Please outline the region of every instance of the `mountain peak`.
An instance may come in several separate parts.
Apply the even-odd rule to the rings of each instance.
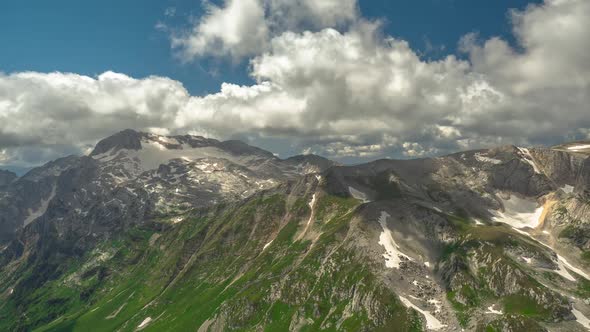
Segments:
[[[141,150],[141,138],[146,134],[135,131],[131,129],[126,129],[102,140],[98,142],[95,148],[89,156],[94,156],[100,154],[105,153],[113,149],[118,149]]]
[[[137,151],[142,149],[142,142],[152,142],[171,150],[180,149],[184,143],[192,148],[216,145],[220,143],[218,140],[192,135],[167,136],[137,131],[132,129],[125,129],[98,142],[90,156],[94,156],[106,153],[112,150],[119,150],[124,149]]]

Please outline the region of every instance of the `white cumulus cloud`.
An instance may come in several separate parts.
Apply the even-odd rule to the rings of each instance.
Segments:
[[[425,60],[403,40],[382,36],[379,23],[368,22],[359,17],[355,2],[326,1],[322,2],[273,0],[229,0],[221,7],[212,6],[180,44],[188,58],[204,55],[250,56],[250,69],[256,84],[247,87],[224,82],[219,92],[203,96],[191,96],[179,82],[163,77],[134,78],[110,72],[94,77],[63,73],[19,73],[0,75],[0,147],[2,163],[32,163],[72,151],[82,151],[102,137],[128,127],[162,133],[197,133],[218,138],[246,137],[256,142],[274,138],[290,142],[287,150],[313,152],[337,158],[351,157],[370,158],[393,156],[417,157],[500,144],[551,144],[570,138],[590,137],[590,52],[590,2],[585,0],[551,0],[510,13],[518,43],[515,47],[499,37],[481,41],[476,34],[468,34],[460,42],[467,59],[449,55],[436,61]],[[339,24],[347,24],[346,29],[337,29]],[[278,19],[292,17],[292,22]]]
[[[172,36],[172,47],[180,51],[181,56],[187,61],[204,56],[229,56],[236,59],[257,54],[262,50],[266,48],[271,38],[287,30],[318,29],[326,27],[342,26],[357,19],[357,5],[356,0],[225,0],[221,7],[205,1],[205,14],[187,31],[176,33]]]

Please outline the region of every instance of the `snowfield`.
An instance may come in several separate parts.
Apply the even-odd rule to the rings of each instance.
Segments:
[[[573,193],[574,189],[574,187],[570,185],[565,185],[565,186],[561,188],[561,190],[568,194]]]
[[[571,275],[567,269],[568,269],[574,272],[588,280],[590,280],[590,276],[580,269],[575,267],[571,264],[563,257],[558,254],[557,253],[558,263],[558,268],[555,272],[559,274],[565,278],[571,281],[575,282],[578,280],[573,276]],[[540,243],[549,248],[552,249],[552,248],[545,244],[541,242]]]
[[[530,237],[553,252],[555,252],[554,248],[545,243],[540,241],[521,229],[526,228],[536,228],[539,224],[544,211],[544,207],[538,207],[536,202],[518,198],[514,194],[508,200],[502,199],[504,207],[504,212],[496,211],[494,221],[501,222],[509,225],[522,234]],[[570,281],[575,282],[578,280],[568,271],[572,271],[590,281],[590,276],[582,270],[574,266],[570,263],[562,256],[556,253],[557,261],[557,269],[552,271]],[[523,258],[528,264],[531,260]]]
[[[406,298],[402,296],[399,296],[399,297],[403,304],[407,307],[412,308],[420,313],[425,317],[426,321],[426,326],[428,330],[438,330],[442,328],[448,326],[443,324],[428,311],[425,311],[419,308]]]
[[[379,220],[378,220],[383,230],[380,235],[378,244],[383,246],[387,252],[383,256],[386,262],[386,267],[391,268],[399,268],[401,261],[400,257],[403,257],[411,261],[413,260],[412,258],[400,251],[399,247],[393,238],[392,234],[387,225],[386,220],[390,215],[386,212],[382,211]]]
[[[474,156],[477,161],[485,163],[489,163],[492,164],[497,165],[502,163],[502,161],[497,159],[491,158],[481,153],[475,153],[475,155]]]
[[[494,309],[495,305],[492,305],[487,308],[488,311],[485,313],[492,314],[501,315],[504,313],[500,310],[496,310]]]
[[[590,144],[584,144],[586,145],[581,145],[571,146],[566,149],[574,151],[590,149]]]
[[[529,164],[533,169],[536,174],[542,174],[542,173],[536,163],[535,163],[534,159],[527,148],[518,148],[519,151],[521,156],[522,160]]]
[[[54,186],[48,198],[44,199],[42,199],[40,203],[40,207],[37,210],[33,211],[29,209],[29,213],[28,217],[24,220],[24,224],[25,226],[29,224],[38,218],[44,215],[47,211],[50,201],[55,197],[56,193],[56,187]]]
[[[308,204],[311,210],[309,218],[307,222],[304,230],[298,238],[298,240],[302,239],[304,237],[312,223],[314,215],[315,215],[315,209],[316,200],[316,196],[315,192],[312,196],[312,199]]]
[[[573,307],[572,312],[576,318],[576,321],[586,328],[586,329],[590,330],[590,319],[589,319],[579,311]]]
[[[537,202],[519,198],[512,194],[508,200],[501,198],[504,209],[504,211],[498,211],[494,212],[495,216],[493,218],[494,221],[507,224],[517,229],[528,228],[526,227],[535,228],[539,225],[539,221],[544,211],[544,207],[538,206]]]
[[[136,328],[141,329],[142,329],[146,327],[152,320],[152,318],[151,317],[147,317],[147,318],[143,320],[141,324]]]
[[[349,187],[349,191],[352,196],[356,199],[360,200],[364,203],[371,202],[368,200],[368,196],[364,193],[350,186]]]
[[[264,245],[263,250],[263,251],[267,249],[272,243],[274,240],[274,239],[270,241]]]

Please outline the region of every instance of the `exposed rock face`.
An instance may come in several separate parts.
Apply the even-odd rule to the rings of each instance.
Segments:
[[[225,331],[230,330],[361,330],[415,331],[419,330],[582,331],[590,314],[589,266],[590,248],[590,165],[586,151],[570,150],[568,145],[552,148],[524,148],[509,146],[417,160],[380,160],[358,166],[340,166],[319,156],[307,155],[282,160],[268,152],[237,141],[222,142],[195,136],[160,136],[127,130],[101,141],[89,157],[68,157],[45,165],[10,183],[0,191],[0,230],[4,230],[4,244],[0,246],[0,304],[0,330],[27,330],[43,326],[48,329],[159,330]]]
[[[195,136],[182,136],[168,137],[126,130],[100,141],[89,157],[67,157],[34,169],[2,190],[0,198],[0,243],[11,240],[17,230],[38,219],[59,218],[62,225],[78,224],[85,234],[108,235],[109,225],[114,230],[137,222],[137,216],[164,214],[168,215],[199,206],[206,206],[226,200],[243,199],[261,190],[272,188],[281,182],[298,176],[311,166],[311,171],[321,171],[334,164],[322,157],[303,158],[299,164],[296,160],[282,161],[271,153],[237,141],[222,142]],[[47,211],[56,215],[45,216]]]
[[[145,134],[137,132],[133,130],[128,129],[100,141],[90,155],[91,156],[106,153],[112,150],[119,150],[123,149],[132,150],[139,150],[142,148],[141,143],[142,136],[145,136]]]

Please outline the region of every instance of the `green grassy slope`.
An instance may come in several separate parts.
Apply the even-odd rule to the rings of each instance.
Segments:
[[[154,227],[138,227],[112,240],[104,242],[95,250],[81,259],[67,264],[68,270],[31,294],[13,296],[0,307],[0,330],[73,331],[134,331],[149,317],[152,321],[142,329],[148,331],[193,331],[209,325],[229,330],[251,330],[282,331],[297,325],[304,331],[323,330],[377,330],[422,331],[422,319],[417,313],[402,306],[396,295],[382,285],[346,240],[359,201],[326,195],[319,198],[315,215],[315,236],[296,239],[310,215],[309,197],[290,198],[281,194],[259,196],[243,204],[219,206],[207,211],[196,211],[187,215],[185,221],[158,233]],[[272,238],[272,243],[263,249]]]

